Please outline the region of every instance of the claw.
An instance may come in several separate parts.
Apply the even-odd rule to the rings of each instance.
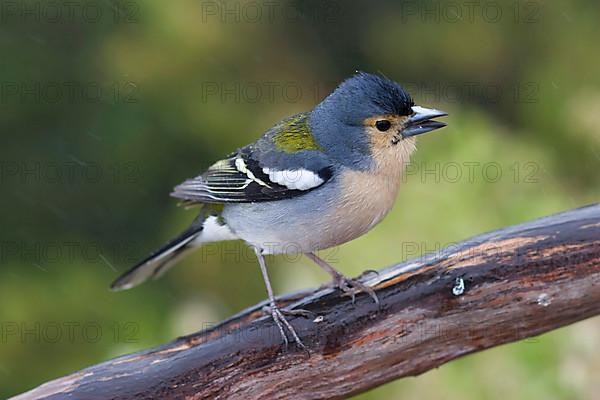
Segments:
[[[368,294],[374,301],[379,306],[379,300],[374,290],[370,286],[366,285],[359,281],[354,279],[347,278],[340,274],[334,281],[335,286],[344,292],[352,297],[352,303],[355,304],[355,298],[357,293],[363,292]]]
[[[281,312],[285,315],[297,316],[307,318],[313,318],[317,315],[316,314],[308,310],[302,309],[292,309],[292,310],[283,308],[285,309],[281,309]]]
[[[305,316],[306,310],[285,310],[279,309],[273,302],[268,306],[263,307],[263,311],[269,313],[277,326],[282,337],[286,348],[289,344],[289,341],[285,332],[285,327],[293,338],[297,346],[303,350],[308,352],[306,347],[301,340],[293,327],[287,320],[283,314],[297,315],[301,315]]]
[[[313,318],[316,314],[308,310],[302,309],[295,309],[279,308],[279,310],[283,315],[296,316],[307,318]],[[262,309],[263,313],[267,314],[271,314],[271,306],[269,305],[265,305]]]
[[[358,280],[348,278],[343,275],[325,261],[312,252],[304,254],[333,277],[333,285],[340,289],[346,294],[351,294],[353,305],[355,302],[356,293],[363,292],[368,294],[378,306],[379,304],[379,300],[374,290],[369,286],[364,284]],[[378,275],[380,274],[376,271],[372,271]]]

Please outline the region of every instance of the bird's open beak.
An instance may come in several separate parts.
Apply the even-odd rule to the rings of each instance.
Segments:
[[[404,138],[418,135],[444,127],[445,123],[432,120],[432,118],[447,116],[448,114],[442,111],[434,109],[430,109],[418,106],[413,106],[412,108],[413,114],[409,116],[408,120],[406,122],[405,127],[401,134]]]

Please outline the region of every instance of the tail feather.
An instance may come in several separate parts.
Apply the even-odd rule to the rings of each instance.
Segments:
[[[114,281],[111,286],[111,290],[123,290],[131,288],[151,278],[155,279],[161,276],[181,258],[185,254],[204,243],[226,240],[233,240],[238,238],[229,228],[219,215],[221,210],[217,207],[208,205],[203,205],[200,213],[189,228],[177,237],[166,244],[126,272]]]
[[[195,247],[193,242],[202,232],[202,227],[194,227],[192,226],[180,235],[167,243],[137,264],[114,281],[111,285],[111,290],[123,290],[131,288],[151,278],[155,279],[159,277],[163,274],[181,258],[180,257]]]

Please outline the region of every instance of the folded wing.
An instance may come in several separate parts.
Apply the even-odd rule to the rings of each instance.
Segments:
[[[271,129],[255,143],[240,149],[228,157],[213,164],[204,174],[186,181],[176,187],[171,195],[188,203],[219,203],[252,202],[279,200],[301,195],[322,185],[333,176],[333,166],[312,135],[308,123],[308,114],[304,113],[286,119]]]

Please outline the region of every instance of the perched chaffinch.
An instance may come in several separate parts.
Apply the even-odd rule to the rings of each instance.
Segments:
[[[431,119],[447,115],[441,111],[415,106],[411,98],[400,85],[383,77],[366,73],[358,73],[343,83],[311,111],[295,115],[279,122],[254,143],[241,148],[209,167],[206,172],[175,187],[172,196],[182,200],[187,205],[198,205],[201,211],[189,228],[118,278],[110,288],[117,290],[130,288],[148,279],[160,276],[183,255],[204,243],[241,239],[254,249],[265,281],[270,302],[269,310],[286,343],[285,326],[299,346],[303,347],[301,340],[276,304],[267,272],[264,255],[291,252],[303,253],[331,275],[335,286],[353,296],[360,291],[367,292],[378,303],[374,290],[356,280],[347,278],[314,253],[319,250],[339,245],[361,236],[379,223],[392,207],[400,185],[403,170],[415,148],[415,136],[443,127],[444,123]]]

